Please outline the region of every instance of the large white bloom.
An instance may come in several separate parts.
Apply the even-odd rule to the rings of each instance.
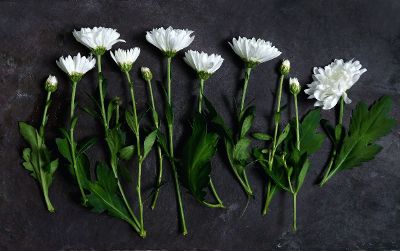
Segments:
[[[78,79],[84,74],[90,70],[95,66],[96,62],[96,60],[91,56],[89,57],[81,56],[79,52],[76,56],[72,57],[70,55],[64,58],[65,57],[60,57],[56,62],[57,65],[66,73],[71,77],[77,77]]]
[[[136,47],[128,50],[118,49],[119,50],[115,50],[114,54],[112,51],[110,52],[111,56],[113,59],[120,67],[123,71],[129,71],[132,67],[133,64],[137,59],[140,53],[140,48]]]
[[[271,60],[282,54],[276,47],[272,46],[271,42],[260,39],[254,39],[256,38],[249,39],[244,37],[240,37],[237,39],[233,37],[232,43],[228,42],[236,54],[244,60],[244,61],[252,66]]]
[[[194,40],[194,36],[190,35],[194,32],[187,29],[173,29],[171,26],[166,29],[165,30],[163,27],[146,32],[146,40],[155,46],[163,52],[168,56],[174,56],[176,52],[177,52],[189,46]]]
[[[333,108],[338,102],[341,97],[343,97],[345,103],[351,103],[351,101],[348,97],[346,91],[352,87],[359,79],[362,74],[368,70],[360,68],[363,68],[359,61],[354,61],[352,60],[345,62],[341,59],[335,59],[330,65],[323,67],[325,68],[314,67],[313,72],[313,82],[307,86],[310,87],[304,91],[309,95],[309,99],[315,98],[318,101],[313,105],[318,106],[322,106],[325,110]]]
[[[115,29],[100,27],[96,27],[92,28],[82,28],[79,31],[75,30],[73,31],[73,35],[77,41],[81,43],[90,49],[94,51],[99,50],[103,50],[103,52],[111,49],[113,45],[119,42],[125,42],[125,40],[119,39],[120,35]]]
[[[221,56],[217,54],[213,54],[209,55],[207,53],[190,50],[186,52],[185,53],[184,61],[195,70],[200,74],[205,73],[206,75],[210,75],[216,72],[221,66],[224,60]]]

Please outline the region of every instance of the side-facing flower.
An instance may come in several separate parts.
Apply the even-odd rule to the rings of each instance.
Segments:
[[[57,90],[58,82],[57,78],[55,76],[51,75],[49,75],[45,83],[45,90],[49,92],[55,92]]]
[[[362,74],[368,70],[363,69],[359,61],[354,61],[352,60],[345,62],[341,59],[335,59],[332,63],[324,67],[314,67],[313,72],[313,82],[307,86],[310,87],[304,91],[309,95],[309,99],[315,98],[318,101],[313,105],[320,106],[325,110],[333,108],[338,102],[341,97],[343,97],[345,103],[351,103],[351,101],[348,97],[346,91],[352,87],[359,79]]]
[[[209,55],[207,53],[190,50],[186,52],[185,53],[184,61],[195,70],[196,70],[200,79],[206,80],[214,73],[220,68],[224,60],[221,56],[217,54],[213,54]]]
[[[95,27],[93,28],[82,28],[79,31],[75,30],[73,31],[73,35],[77,41],[81,43],[93,51],[95,55],[99,54],[102,55],[106,51],[111,49],[113,45],[119,42],[125,42],[125,40],[119,39],[120,35],[116,30],[116,29],[100,27]]]
[[[156,28],[146,33],[146,40],[155,46],[159,49],[168,57],[173,57],[179,51],[189,46],[194,40],[194,36],[190,35],[194,32],[187,29],[174,29],[171,27],[166,28],[160,27],[162,28]]]
[[[65,58],[61,56],[56,62],[59,68],[69,75],[70,79],[74,82],[76,82],[80,80],[84,74],[90,70],[95,66],[96,62],[96,60],[91,56],[87,57],[83,56],[81,56],[79,52],[76,56],[72,57],[70,55],[66,57]]]
[[[116,62],[123,72],[128,72],[131,70],[134,63],[137,59],[140,53],[140,48],[136,47],[135,47],[128,50],[119,49],[114,52],[110,52],[111,56],[115,62]]]
[[[290,78],[289,81],[289,86],[290,92],[294,95],[298,95],[300,93],[301,89],[300,83],[299,82],[297,78]]]
[[[254,39],[256,38],[249,39],[245,37],[241,37],[237,38],[239,39],[233,38],[232,43],[229,43],[231,47],[238,56],[242,58],[242,60],[246,63],[248,68],[251,68],[259,64],[273,59],[282,54],[276,47],[272,46],[271,42],[260,39]]]

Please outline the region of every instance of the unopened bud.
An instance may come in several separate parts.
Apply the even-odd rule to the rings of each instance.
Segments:
[[[290,70],[290,61],[286,59],[282,62],[280,69],[280,71],[282,75],[287,76],[289,74]]]
[[[56,77],[51,75],[49,75],[45,83],[45,90],[49,92],[55,92],[57,90],[58,82]]]
[[[147,67],[141,67],[141,69],[142,77],[147,81],[151,81],[151,80],[153,77],[151,70]]]
[[[299,82],[297,78],[290,78],[289,81],[289,87],[290,91],[293,95],[297,95],[301,91],[301,87]]]

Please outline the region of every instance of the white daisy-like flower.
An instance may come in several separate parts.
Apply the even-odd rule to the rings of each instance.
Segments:
[[[213,54],[209,55],[207,53],[190,50],[186,52],[185,53],[184,61],[195,70],[196,70],[199,75],[200,78],[205,79],[207,78],[218,70],[221,66],[224,60],[221,56],[217,54]]]
[[[313,72],[313,82],[307,86],[310,87],[304,91],[309,95],[309,99],[315,98],[318,101],[313,105],[320,106],[326,110],[333,108],[338,102],[341,97],[343,97],[345,103],[351,103],[351,101],[348,97],[346,91],[352,87],[359,79],[362,74],[368,70],[363,69],[359,61],[354,61],[352,60],[345,62],[341,59],[336,59],[331,64],[322,68],[318,67],[314,67]]]
[[[77,41],[81,43],[90,49],[97,54],[104,54],[105,51],[111,49],[113,45],[119,42],[125,42],[125,40],[119,39],[120,35],[116,30],[116,29],[100,27],[96,27],[92,28],[82,28],[79,31],[75,30],[73,31],[73,35]]]
[[[76,56],[72,57],[70,55],[64,58],[65,57],[60,57],[56,62],[56,63],[60,69],[61,69],[70,76],[71,80],[75,81],[79,81],[83,75],[94,67],[96,63],[96,60],[91,56],[89,57],[81,56],[79,52]]]
[[[254,39],[256,38],[249,39],[245,37],[240,37],[237,39],[233,37],[232,43],[229,43],[231,47],[238,56],[242,58],[248,65],[248,67],[253,67],[259,64],[273,59],[282,54],[276,47],[272,46],[271,42],[260,39]]]
[[[118,49],[119,50],[115,50],[114,54],[112,51],[110,52],[111,56],[115,62],[119,65],[122,71],[130,71],[132,67],[132,66],[137,59],[140,53],[140,48],[136,47],[128,50]]]
[[[194,40],[194,36],[190,35],[194,32],[187,29],[174,29],[171,27],[166,28],[161,27],[161,28],[151,30],[146,33],[146,40],[150,43],[155,46],[163,52],[169,57],[173,57],[177,52],[189,46]]]
[[[46,91],[53,92],[57,90],[58,82],[57,78],[55,76],[51,75],[50,74],[46,80],[45,85],[45,89]]]

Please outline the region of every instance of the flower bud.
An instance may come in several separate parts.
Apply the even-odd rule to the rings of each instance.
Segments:
[[[290,61],[286,59],[282,62],[280,69],[280,73],[285,76],[287,76],[289,74],[290,70]]]
[[[141,67],[141,69],[142,77],[147,81],[151,81],[153,77],[151,70],[147,67]]]
[[[49,92],[55,92],[57,90],[58,82],[56,77],[51,75],[49,75],[45,83],[45,90]]]
[[[290,91],[293,95],[297,95],[301,91],[301,87],[299,82],[297,78],[290,78],[289,81],[289,87]]]
[[[112,100],[113,103],[117,106],[121,106],[122,105],[122,101],[120,97],[119,96],[115,96]]]

